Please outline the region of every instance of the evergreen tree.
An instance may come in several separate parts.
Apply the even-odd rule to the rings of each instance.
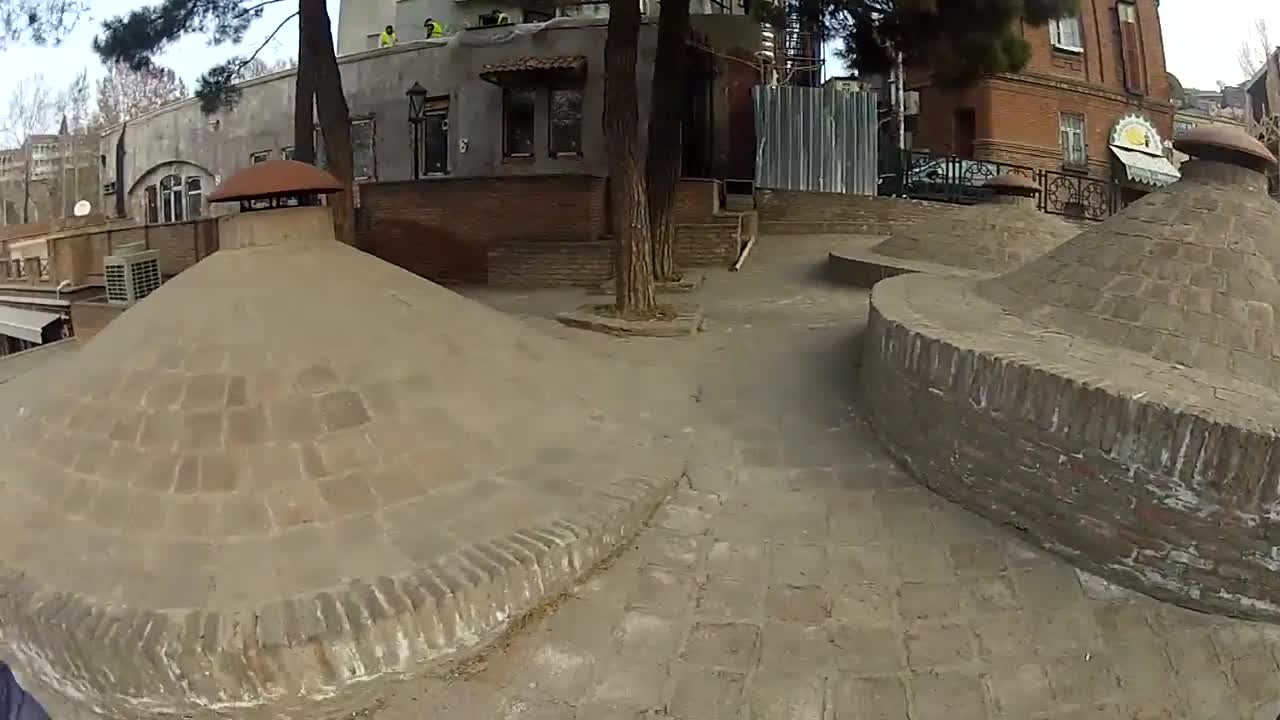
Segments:
[[[9,43],[29,40],[40,45],[51,43],[58,44],[74,26],[87,7],[81,0],[0,0],[0,50]]]
[[[103,21],[101,34],[94,39],[94,49],[107,62],[119,62],[138,72],[153,67],[155,57],[183,36],[206,35],[212,45],[239,43],[267,6],[282,2],[298,2],[298,10],[285,18],[250,56],[236,56],[210,69],[200,78],[196,93],[206,114],[233,108],[241,96],[236,83],[245,78],[259,53],[286,24],[299,17],[299,41],[294,120],[295,159],[313,161],[314,151],[312,101],[318,117],[330,170],[348,189],[332,198],[337,236],[343,241],[354,244],[354,209],[352,205],[353,167],[349,112],[332,43],[331,23],[324,0],[161,0],[158,4],[135,9],[126,15]]]
[[[921,63],[932,70],[934,80],[945,87],[965,86],[982,75],[1022,70],[1029,58],[1031,48],[1022,35],[1022,24],[1037,27],[1046,25],[1051,19],[1069,16],[1078,11],[1078,0],[765,0],[755,7],[764,20],[781,30],[789,12],[800,19],[802,26],[816,29],[824,39],[840,44],[839,54],[849,66],[863,72],[887,72],[893,65],[895,52],[901,52],[907,64]]]

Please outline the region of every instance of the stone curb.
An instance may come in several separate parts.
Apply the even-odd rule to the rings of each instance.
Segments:
[[[622,337],[683,337],[693,335],[702,330],[703,318],[700,308],[683,308],[675,320],[648,320],[634,321],[598,315],[583,309],[558,314],[555,320],[567,326]]]
[[[352,581],[345,586],[260,607],[224,612],[153,611],[124,607],[74,594],[47,591],[10,567],[0,567],[0,637],[29,688],[59,720],[82,718],[226,718],[228,712],[243,720],[295,716],[318,720],[345,717],[368,707],[380,685],[371,679],[443,674],[483,649],[518,619],[567,590],[592,567],[633,536],[677,483],[677,473],[670,479],[635,478],[609,483],[571,519],[529,528],[443,556],[431,565],[391,577]]]
[[[886,256],[867,250],[829,252],[827,267],[829,277],[835,281],[863,288],[870,288],[882,280],[903,274],[922,273],[933,275],[964,278],[982,278],[991,277],[992,273],[985,273],[940,264],[905,260]]]
[[[1280,621],[1280,555],[1273,549],[1280,540],[1276,478],[1280,473],[1280,447],[1274,435],[1252,431],[1146,398],[1144,393],[1123,396],[1099,378],[1077,378],[1067,366],[1040,367],[1034,359],[940,337],[946,333],[901,305],[905,282],[896,281],[873,292],[865,342],[861,385],[875,432],[891,452],[929,488],[988,518],[1021,529],[1030,540],[1090,572],[1149,595],[1199,610],[1259,620]]]
[[[699,289],[704,283],[706,279],[705,274],[696,274],[696,276],[675,281],[663,281],[655,283],[655,291],[659,293],[692,293]],[[594,289],[595,293],[612,296],[615,291],[615,280],[611,277]]]

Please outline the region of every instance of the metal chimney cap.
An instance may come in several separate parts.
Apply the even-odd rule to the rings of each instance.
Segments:
[[[1028,196],[1040,193],[1040,188],[1031,178],[1015,173],[1003,173],[987,181],[985,185],[993,190],[996,194],[1003,195]]]
[[[1243,129],[1225,125],[1203,125],[1192,129],[1173,140],[1175,149],[1195,158],[1220,161],[1264,172],[1276,166],[1277,159],[1262,142],[1247,134]]]
[[[268,160],[237,171],[216,187],[208,196],[209,202],[225,202],[290,196],[330,194],[342,191],[344,186],[331,174],[310,164],[289,160]]]

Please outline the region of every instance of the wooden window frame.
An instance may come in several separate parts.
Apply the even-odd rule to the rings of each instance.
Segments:
[[[1060,111],[1058,115],[1059,121],[1059,142],[1062,155],[1062,164],[1065,169],[1076,170],[1087,170],[1088,164],[1088,122],[1087,117],[1084,113],[1065,111]],[[1079,140],[1080,158],[1078,162],[1072,158],[1071,147],[1068,138],[1075,132],[1075,128],[1068,128],[1065,122],[1067,118],[1079,119]]]
[[[1083,24],[1079,14],[1050,20],[1048,30],[1053,50],[1075,54],[1082,54],[1084,50],[1084,33]],[[1079,44],[1073,45],[1063,41],[1062,25],[1063,22],[1073,22],[1076,39]]]

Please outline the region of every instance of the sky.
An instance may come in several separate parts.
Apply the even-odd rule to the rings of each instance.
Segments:
[[[1251,35],[1255,18],[1265,18],[1271,27],[1273,45],[1280,45],[1280,1],[1261,0],[1161,0],[1160,9],[1167,67],[1186,87],[1213,88],[1219,80],[1232,85],[1244,79],[1237,60],[1239,45]],[[81,69],[88,69],[91,79],[102,75],[102,65],[90,47],[102,19],[121,14],[138,5],[138,0],[91,0],[91,11],[58,47],[39,48],[14,44],[0,52],[0,65],[6,69],[0,76],[0,114],[9,101],[14,87],[26,75],[42,74],[47,82],[57,88],[65,87]],[[265,16],[253,26],[241,47],[209,47],[203,37],[189,37],[168,49],[158,60],[177,71],[192,89],[201,72],[232,55],[253,50],[297,5],[286,0],[267,8]],[[296,21],[291,21],[262,53],[266,61],[296,55]],[[339,0],[328,0],[330,19],[337,25]]]
[[[0,66],[6,69],[0,76],[0,116],[9,103],[15,86],[24,78],[39,74],[54,88],[60,89],[71,83],[78,72],[87,68],[91,83],[105,72],[100,60],[91,48],[92,39],[100,31],[101,20],[127,13],[130,9],[155,0],[89,0],[92,9],[58,47],[38,47],[27,44],[11,44],[0,52]],[[285,1],[264,8],[264,16],[253,25],[240,46],[209,46],[202,36],[191,36],[169,47],[158,59],[159,63],[175,70],[185,80],[189,90],[194,89],[198,77],[207,69],[233,55],[251,53],[287,17],[297,10],[297,2]],[[259,56],[268,61],[297,55],[297,23],[295,18],[282,28]],[[327,0],[332,23],[336,26],[340,0]]]

